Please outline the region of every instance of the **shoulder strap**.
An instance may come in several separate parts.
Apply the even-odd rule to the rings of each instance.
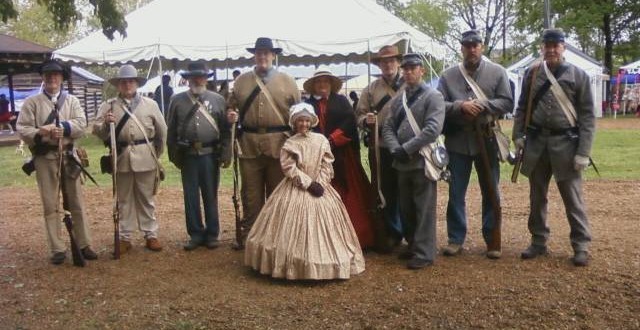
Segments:
[[[155,161],[158,166],[159,171],[160,163],[158,159],[154,148],[151,144],[146,133],[146,131],[143,126],[138,119],[132,112],[129,108],[127,104],[125,103],[123,108],[124,110],[134,122],[143,135],[147,145],[151,152],[152,156],[153,156]]]
[[[269,91],[266,87],[262,81],[258,76],[254,74],[254,77],[256,82],[261,89],[267,99],[273,110],[273,111],[277,116],[283,125],[286,126],[288,125],[284,118],[283,117],[278,110],[278,109],[275,104]]]
[[[548,78],[551,83],[551,90],[553,94],[557,100],[571,126],[576,126],[577,115],[572,103],[569,100],[566,94],[559,84],[557,80],[554,76],[550,71],[545,61],[543,64],[545,72]]]
[[[197,103],[194,103],[188,114],[185,117],[182,128],[178,136],[179,139],[183,139],[185,135],[189,125],[195,114],[198,110],[199,106]]]
[[[416,136],[420,133],[420,129],[412,113],[412,112],[407,103],[406,91],[402,91],[402,102],[403,108],[405,112],[410,125],[413,131]]]
[[[477,99],[484,102],[489,100],[488,99],[485,94],[474,79],[471,78],[468,73],[464,67],[462,63],[459,63],[458,68],[461,73],[475,95]]]
[[[247,111],[257,96],[261,91],[260,85],[256,85],[247,99],[240,110],[239,115],[239,119],[238,124],[242,124],[243,121]]]
[[[374,106],[374,109],[379,112],[386,104],[391,98],[391,95],[387,94]]]
[[[200,98],[195,98],[191,95],[189,95],[192,101],[193,102],[198,106],[197,109],[205,118],[210,124],[215,131],[219,133],[220,132],[217,124],[213,118],[211,116],[205,109],[207,107],[202,103]]]

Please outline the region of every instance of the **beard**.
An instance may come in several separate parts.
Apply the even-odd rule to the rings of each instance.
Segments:
[[[203,93],[206,89],[206,87],[204,86],[197,86],[193,85],[189,87],[189,88],[192,94],[198,95]]]

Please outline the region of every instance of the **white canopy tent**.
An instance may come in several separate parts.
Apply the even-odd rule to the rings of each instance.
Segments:
[[[589,76],[591,81],[592,91],[596,117],[602,117],[603,113],[602,105],[602,101],[605,97],[606,93],[606,82],[607,76],[603,74],[604,66],[599,62],[569,44],[565,44],[566,48],[564,55],[566,61],[586,71]],[[530,54],[507,68],[509,77],[515,85],[514,98],[516,107],[521,93],[522,83],[525,71],[534,61],[538,59],[538,54]]]
[[[273,39],[277,47],[283,48],[283,54],[278,57],[279,65],[318,65],[322,63],[367,62],[369,54],[388,44],[399,44],[401,48],[429,55],[438,59],[444,58],[444,49],[428,36],[407,24],[371,0],[325,0],[320,3],[309,0],[279,0],[265,1],[243,0],[226,1],[196,0],[156,0],[126,16],[128,24],[127,37],[109,41],[99,30],[75,43],[55,51],[53,56],[64,61],[101,64],[146,63],[161,59],[166,69],[178,69],[190,61],[206,61],[216,68],[251,66],[251,55],[245,48],[252,47],[257,37],[265,36]]]
[[[640,60],[633,62],[620,67],[620,68],[625,70],[628,74],[640,74]]]

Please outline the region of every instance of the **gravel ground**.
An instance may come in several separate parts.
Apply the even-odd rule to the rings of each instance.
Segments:
[[[69,260],[62,266],[49,265],[40,203],[37,190],[32,188],[0,188],[4,206],[0,211],[0,329],[165,329],[272,328],[276,329],[325,328],[371,329],[422,328],[458,329],[462,328],[611,329],[640,329],[640,184],[636,181],[585,181],[586,198],[594,239],[591,250],[593,258],[589,268],[576,268],[568,261],[572,254],[568,238],[569,230],[557,189],[552,184],[549,214],[551,233],[549,256],[527,261],[520,260],[519,254],[527,245],[528,186],[525,179],[520,184],[502,183],[503,207],[503,258],[495,261],[486,258],[480,231],[479,190],[471,184],[468,200],[469,232],[463,255],[450,258],[439,256],[434,266],[420,271],[409,271],[395,255],[366,254],[366,272],[347,281],[309,282],[287,282],[258,275],[242,265],[242,253],[230,249],[233,233],[233,215],[229,189],[221,191],[222,246],[216,250],[183,251],[181,245],[186,238],[182,207],[182,194],[179,188],[162,188],[157,201],[163,252],[156,253],[144,250],[141,234],[132,252],[116,262],[109,257],[112,249],[111,192],[109,188],[86,188],[86,197],[94,243],[100,259],[83,268],[73,267]],[[446,185],[440,183],[438,202],[438,242],[441,247],[446,243],[445,205]]]

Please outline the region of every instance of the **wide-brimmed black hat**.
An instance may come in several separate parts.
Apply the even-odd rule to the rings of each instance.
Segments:
[[[544,43],[549,42],[564,43],[565,41],[565,36],[563,30],[559,29],[545,29],[542,34],[542,42]]]
[[[63,64],[57,61],[52,59],[53,60],[48,60],[44,62],[39,66],[38,71],[40,75],[44,74],[46,72],[58,72],[62,73],[63,77],[64,80],[68,80],[70,75],[69,68]]]
[[[480,34],[477,30],[469,30],[462,33],[460,41],[461,44],[470,43],[482,43],[482,38]]]
[[[403,61],[402,59],[401,67],[403,68],[407,66],[415,66],[420,65],[418,66],[423,66],[423,63],[422,58],[419,54],[413,53],[408,53],[403,56]]]
[[[199,76],[202,77],[209,77],[213,76],[214,73],[209,71],[205,64],[196,62],[197,63],[190,63],[187,68],[187,71],[184,71],[179,74],[186,79]]]
[[[279,54],[282,53],[282,48],[274,47],[273,45],[273,41],[269,38],[264,37],[260,37],[256,40],[254,48],[246,48],[247,51],[255,55],[255,51],[259,49],[264,49],[269,50],[275,54]]]

